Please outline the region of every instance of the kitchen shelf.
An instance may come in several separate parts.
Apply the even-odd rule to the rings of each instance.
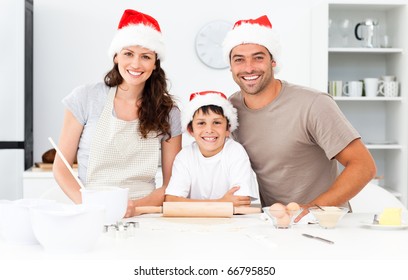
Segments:
[[[402,53],[404,49],[400,48],[354,48],[332,47],[334,48],[329,48],[328,51],[330,53],[367,53],[380,54],[385,53],[383,54],[392,53]]]
[[[404,205],[408,207],[408,104],[406,100],[408,93],[408,57],[406,53],[408,46],[408,36],[403,27],[408,25],[408,1],[382,0],[374,2],[358,0],[351,3],[323,3],[315,7],[312,23],[312,64],[311,85],[325,92],[328,90],[328,82],[334,80],[346,81],[362,80],[369,77],[379,77],[389,75],[395,76],[400,83],[399,93],[398,97],[357,97],[337,96],[333,98],[347,118],[360,134],[367,147],[371,153],[377,165],[377,175],[382,177],[382,184],[397,197],[401,200]],[[356,39],[354,33],[355,26],[369,18],[377,18],[380,24],[377,30],[380,40],[386,33],[391,47],[380,47],[373,48],[363,47],[362,41]],[[348,21],[348,30],[340,28],[340,24]],[[376,43],[378,47],[381,43],[379,39]]]
[[[403,147],[402,145],[394,144],[367,144],[366,147],[370,150],[398,150],[403,149]]]
[[[341,96],[337,96],[332,98],[337,101],[402,101],[402,97],[362,97],[351,97]]]

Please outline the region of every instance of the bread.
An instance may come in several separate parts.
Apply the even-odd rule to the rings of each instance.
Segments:
[[[42,155],[42,162],[45,163],[53,163],[56,155],[56,151],[55,149],[51,149],[47,151]],[[75,164],[77,164],[77,158],[75,158],[74,163]]]
[[[47,151],[42,155],[42,162],[45,163],[53,163],[55,158],[56,152],[56,150],[55,149],[51,149]]]

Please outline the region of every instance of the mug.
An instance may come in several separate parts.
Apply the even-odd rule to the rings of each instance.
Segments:
[[[349,81],[345,83],[343,87],[343,94],[350,97],[360,97],[362,96],[363,82],[359,81]]]
[[[382,81],[380,82],[378,78],[365,78],[364,81],[365,96],[368,97],[375,97],[379,94],[382,93],[379,87],[381,82],[382,85]]]
[[[333,96],[342,96],[343,87],[343,83],[340,79],[339,81],[329,81],[329,90],[328,90],[330,95]]]
[[[382,84],[381,88],[381,92],[384,96],[385,97],[397,97],[399,92],[399,82],[397,81],[384,81]]]

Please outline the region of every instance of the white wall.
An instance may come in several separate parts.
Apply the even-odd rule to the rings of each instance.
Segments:
[[[294,0],[290,1],[270,0],[213,0],[199,1],[177,0],[85,0],[58,1],[52,0],[35,0],[34,5],[34,162],[41,161],[41,155],[52,147],[47,140],[48,135],[58,142],[64,109],[60,101],[75,87],[82,84],[101,81],[112,65],[107,53],[108,48],[124,9],[131,8],[150,14],[158,20],[166,40],[167,58],[163,64],[171,85],[171,93],[176,95],[183,104],[191,92],[209,89],[224,91],[228,96],[238,88],[231,78],[229,69],[215,70],[208,68],[201,63],[195,54],[194,43],[195,34],[205,23],[217,19],[227,20],[233,23],[239,19],[255,18],[266,14],[280,34],[283,46],[283,67],[278,77],[295,83],[310,85],[311,12],[313,5],[321,1]]]

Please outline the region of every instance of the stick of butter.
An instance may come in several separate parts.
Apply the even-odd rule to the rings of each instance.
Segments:
[[[379,220],[379,224],[382,225],[401,225],[401,215],[402,209],[400,208],[385,208],[381,214],[380,215]]]

